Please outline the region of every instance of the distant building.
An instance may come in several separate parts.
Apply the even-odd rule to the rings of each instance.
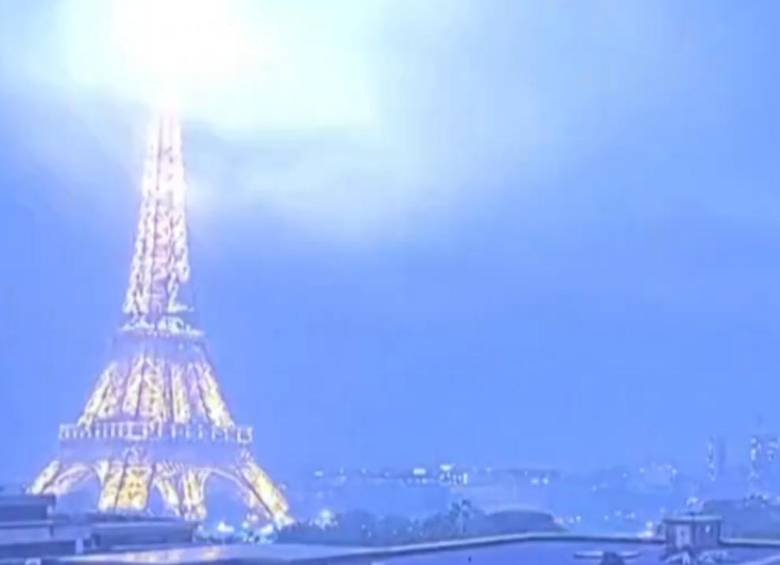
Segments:
[[[716,482],[722,478],[726,467],[726,445],[723,437],[719,436],[710,438],[707,443],[707,465],[708,477],[711,482]]]
[[[720,546],[721,538],[721,518],[716,516],[695,514],[681,516],[664,519],[666,551],[670,554],[686,551],[698,552],[716,549]]]
[[[359,509],[382,515],[395,514],[410,516],[424,516],[444,510],[454,502],[467,499],[485,511],[535,508],[546,509],[550,487],[560,482],[560,475],[556,470],[527,468],[496,468],[458,465],[445,462],[440,464],[377,469],[318,469],[295,483],[286,493],[295,506],[297,518],[314,517],[324,509],[340,512]]]
[[[780,475],[780,438],[777,434],[765,433],[755,435],[751,438],[750,453],[750,477],[751,487],[754,492],[760,492],[772,487]]]
[[[316,517],[325,509],[338,513],[358,509],[381,515],[392,514],[411,516],[422,516],[448,507],[451,501],[450,488],[447,482],[452,477],[440,476],[439,467],[431,468],[419,466],[399,470],[381,469],[338,469],[334,470],[318,469],[312,474],[293,484],[287,491],[287,496],[296,507],[296,518]]]
[[[679,470],[675,464],[667,462],[650,462],[639,469],[639,475],[634,482],[636,487],[640,489],[656,489],[660,488],[667,489],[672,488],[680,475]]]

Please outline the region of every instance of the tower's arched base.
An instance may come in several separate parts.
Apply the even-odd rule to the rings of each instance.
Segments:
[[[237,450],[235,456],[221,464],[200,464],[188,458],[160,458],[142,448],[128,447],[111,456],[87,461],[70,460],[66,457],[52,461],[38,476],[29,489],[32,494],[51,494],[62,496],[75,491],[96,478],[100,486],[97,508],[103,512],[135,513],[149,511],[152,495],[156,490],[169,513],[190,520],[201,520],[206,517],[208,484],[212,480],[225,480],[240,497],[250,515],[266,517],[277,524],[289,523],[288,509],[284,497],[246,449]]]

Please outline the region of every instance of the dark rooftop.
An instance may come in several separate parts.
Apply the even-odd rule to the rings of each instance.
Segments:
[[[598,559],[583,560],[582,555],[602,552],[629,553],[636,555],[627,562],[633,565],[657,565],[663,562],[665,547],[658,539],[646,540],[611,537],[559,536],[520,535],[389,548],[350,548],[330,546],[271,544],[263,545],[238,545],[192,546],[175,549],[87,555],[62,558],[49,562],[58,565],[208,564],[225,563],[267,565],[293,563],[351,563],[407,565],[445,565],[461,563],[507,565],[530,564],[537,565],[598,564]],[[780,546],[758,542],[744,542],[734,545],[726,542],[722,549],[728,562],[737,565],[780,565]]]

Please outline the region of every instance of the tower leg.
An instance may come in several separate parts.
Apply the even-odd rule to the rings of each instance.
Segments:
[[[180,490],[177,485],[179,473],[175,465],[168,463],[160,463],[156,465],[153,484],[157,489],[167,509],[176,516],[181,517],[182,513]]]
[[[256,462],[248,451],[244,450],[239,456],[235,469],[235,473],[239,483],[246,491],[245,497],[251,510],[266,514],[278,525],[285,525],[291,523],[287,502],[282,494],[269,477]]]
[[[104,512],[142,512],[148,509],[151,489],[156,488],[167,508],[174,514],[189,520],[203,520],[206,516],[206,482],[213,473],[221,476],[234,484],[252,514],[266,516],[279,525],[291,524],[288,506],[282,493],[255,461],[248,451],[242,451],[233,466],[207,468],[167,462],[152,464],[141,450],[133,448],[126,451],[121,457],[98,461],[93,464],[77,463],[64,463],[59,460],[52,461],[39,475],[29,489],[32,494],[53,494],[60,496],[69,493],[91,477],[98,477],[101,487],[97,508]]]
[[[62,466],[61,462],[56,459],[52,461],[41,471],[28,489],[29,494],[42,494],[46,493],[46,489],[51,485],[59,473]]]
[[[44,468],[29,488],[28,492],[32,494],[53,494],[57,496],[61,496],[74,490],[89,479],[95,476],[94,470],[91,466],[81,463],[63,463],[58,460],[54,460]]]
[[[152,465],[146,461],[141,450],[131,449],[125,453],[123,458],[114,459],[104,463],[100,478],[102,486],[98,506],[101,511],[138,512],[146,510],[149,500],[149,494],[153,473]]]
[[[206,517],[205,490],[205,485],[210,473],[208,470],[192,468],[188,468],[183,470],[180,476],[180,493],[179,498],[181,502],[182,515],[185,519],[192,520],[201,520]]]

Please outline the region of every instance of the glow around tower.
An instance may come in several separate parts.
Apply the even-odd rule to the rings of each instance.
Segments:
[[[194,320],[194,311],[186,296],[190,275],[186,206],[186,188],[179,122],[173,115],[165,115],[155,120],[151,128],[142,186],[140,215],[122,322],[113,345],[111,359],[102,372],[77,423],[59,426],[60,454],[39,475],[30,488],[31,492],[63,495],[97,480],[101,491],[95,506],[103,512],[149,512],[153,497],[158,496],[170,513],[189,519],[204,519],[208,510],[208,488],[212,481],[225,480],[243,500],[252,515],[265,517],[279,523],[289,522],[289,507],[282,493],[256,462],[250,451],[253,441],[252,428],[236,424],[220,391],[214,367],[208,357],[204,335]]]

